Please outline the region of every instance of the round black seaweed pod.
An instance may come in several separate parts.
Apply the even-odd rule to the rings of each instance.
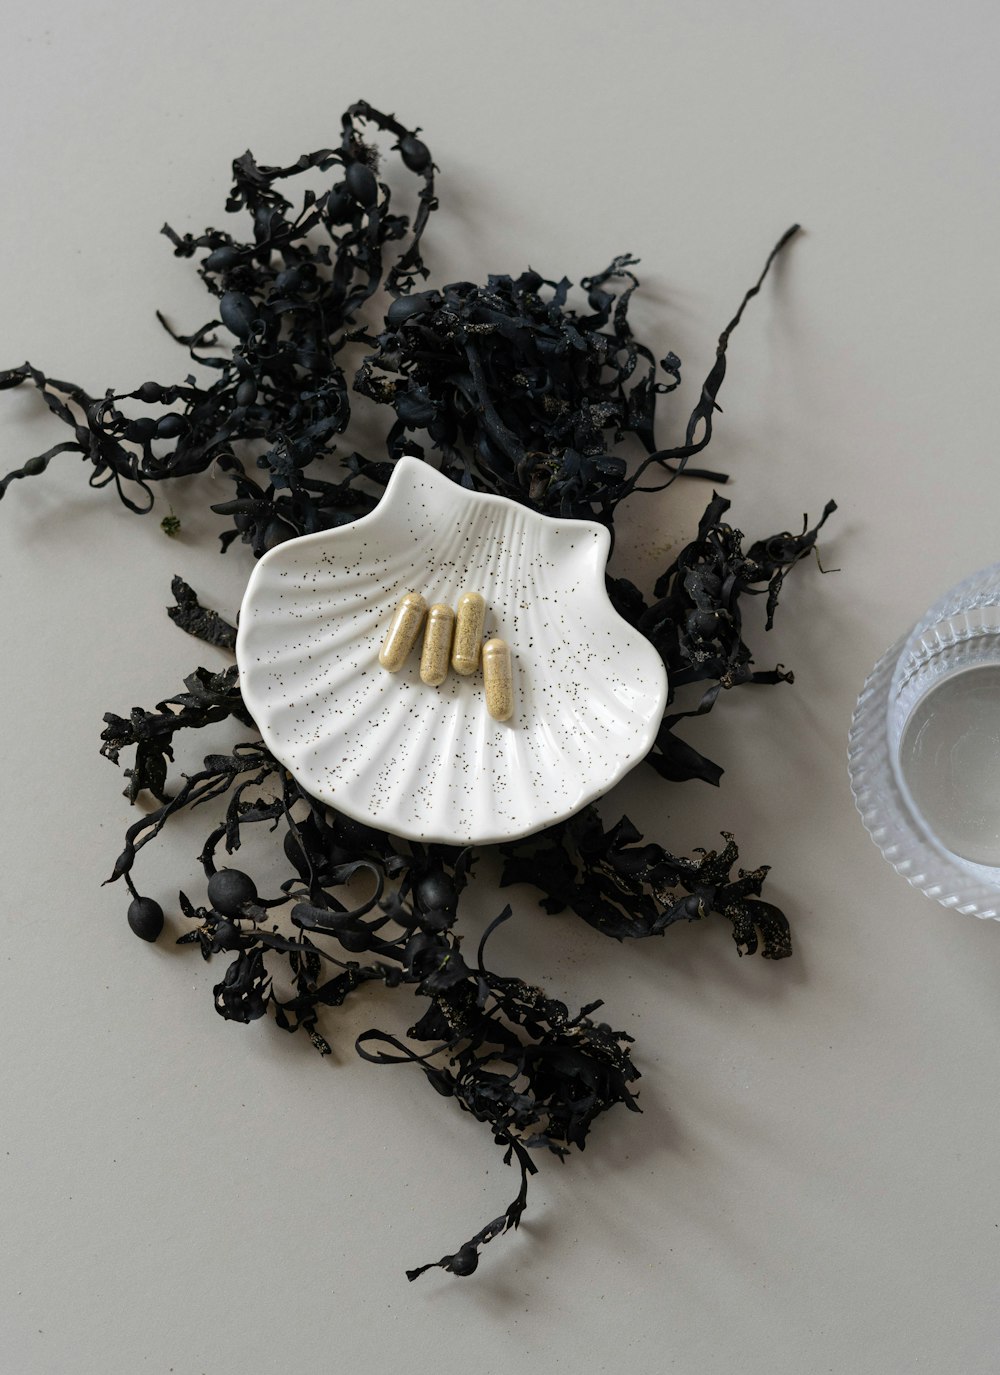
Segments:
[[[243,253],[237,248],[230,245],[224,245],[210,252],[201,264],[203,269],[210,272],[228,271],[240,263]]]
[[[391,330],[397,330],[409,319],[425,314],[434,308],[437,298],[437,292],[422,292],[400,297],[391,303],[386,314],[386,325]]]
[[[460,1276],[469,1276],[478,1268],[479,1258],[477,1250],[470,1246],[464,1246],[452,1257],[449,1268],[453,1274]]]
[[[207,887],[208,898],[214,910],[227,917],[237,917],[248,904],[256,902],[258,896],[256,887],[252,879],[242,871],[230,869],[222,869],[211,875]]]
[[[188,427],[188,423],[184,416],[175,412],[171,412],[159,418],[156,428],[156,437],[161,439],[168,438],[174,438],[184,433]]]
[[[452,911],[457,906],[458,897],[454,882],[441,872],[433,872],[426,875],[417,882],[414,892],[416,900],[422,910]]]
[[[156,435],[157,423],[152,417],[145,416],[128,421],[124,430],[124,436],[127,440],[131,440],[143,443],[151,439]]]
[[[221,297],[219,308],[222,322],[237,338],[245,339],[249,337],[260,314],[259,309],[246,294],[230,290]]]
[[[134,934],[147,942],[155,942],[162,931],[164,924],[164,913],[159,903],[150,897],[136,896],[129,905],[127,917],[128,923]]]
[[[400,140],[399,149],[403,163],[410,171],[419,174],[425,171],[430,164],[431,158],[430,150],[423,141],[411,134],[407,134]]]
[[[377,199],[377,181],[372,171],[366,164],[359,162],[354,162],[346,169],[345,180],[348,189],[361,206],[368,208],[373,206]]]

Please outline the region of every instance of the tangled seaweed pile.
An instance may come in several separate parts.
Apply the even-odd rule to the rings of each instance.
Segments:
[[[660,360],[633,335],[628,316],[635,260],[625,255],[582,283],[586,312],[570,304],[571,283],[529,271],[425,290],[421,241],[436,201],[434,162],[417,131],[359,101],[344,112],[340,145],[305,155],[287,167],[260,166],[249,152],[236,160],[226,210],[250,216],[248,240],[212,228],[197,237],[164,227],[179,257],[201,255],[197,271],[217,303],[215,318],[179,340],[202,371],[198,377],[95,397],[28,364],[0,373],[0,388],[33,385],[73,434],[0,480],[0,497],[15,479],[37,475],[64,452],[89,462],[91,486],[113,484],[125,505],[139,513],[152,509],[154,483],[211,470],[232,482],[232,496],[211,509],[228,520],[221,546],[243,540],[257,557],[287,538],[344,524],[373,509],[403,449],[420,454],[465,487],[504,495],[546,513],[599,520],[614,534],[619,503],[686,475],[726,479],[687,465],[709,442],[730,334],[793,229],[782,237],[723,335],[680,447],[659,450],[655,439],[656,403],[680,381],[680,361],[672,352]],[[504,1212],[434,1265],[461,1276],[476,1270],[481,1246],[519,1222],[536,1149],[582,1148],[593,1120],[617,1102],[637,1111],[629,1036],[591,1018],[600,1001],[574,1013],[533,984],[489,969],[485,946],[509,906],[491,923],[471,963],[463,955],[458,907],[476,858],[470,849],[405,842],[351,821],[306,795],[255,736],[234,665],[218,673],[200,667],[156,709],[105,715],[102,752],[115,763],[130,749],[126,796],[158,803],[131,826],[111,877],[130,889],[129,924],[143,939],[156,940],[165,924],[162,906],[135,887],[137,853],[183,808],[226,802],[200,854],[207,884],[203,904],[179,893],[180,914],[193,925],[180,940],[228,963],[213,995],[220,1015],[244,1023],[270,1013],[285,1030],[303,1029],[322,1053],[330,1052],[319,1018],[373,980],[424,1000],[404,1042],[374,1029],[357,1038],[358,1054],[377,1064],[413,1062],[436,1090],[488,1125],[507,1162],[520,1167],[520,1189]],[[567,909],[615,940],[660,935],[673,923],[718,914],[730,922],[738,951],[778,959],[792,953],[787,920],[759,895],[768,869],[738,870],[736,844],[682,858],[642,838],[626,817],[608,829],[592,806],[535,836],[502,847],[502,884],[531,883],[549,913]],[[832,501],[816,525],[751,544],[723,520],[729,502],[713,494],[695,538],[660,575],[649,603],[630,581],[608,576],[609,592],[618,611],[656,645],[669,671],[671,695],[688,683],[707,684],[694,711],[667,710],[649,761],[665,779],[718,781],[722,770],[674,733],[681,718],[710,710],[725,687],[792,680],[785,670],[757,671],[742,633],[741,598],[765,592],[769,628],[785,574],[812,551]],[[231,855],[256,822],[281,838],[288,879],[264,897],[249,873],[215,864],[220,845]],[[252,736],[168,787],[175,737],[231,719]],[[350,422],[352,392],[391,408],[384,458],[370,459],[338,442]],[[170,615],[185,631],[232,651],[235,630],[178,577]],[[396,214],[371,127],[418,185],[415,214]],[[278,186],[302,174],[322,175],[328,189],[304,192],[296,208]],[[372,891],[354,907],[342,900],[366,876]],[[376,329],[370,319],[380,290],[391,300]],[[645,455],[630,465],[620,450],[629,438]],[[350,346],[368,350],[349,376]],[[279,965],[291,991],[283,997],[273,983]]]

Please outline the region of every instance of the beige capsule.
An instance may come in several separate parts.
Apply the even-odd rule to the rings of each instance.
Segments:
[[[479,666],[486,607],[483,597],[476,592],[468,592],[460,597],[457,608],[451,664],[456,672],[464,676],[474,674]]]
[[[420,664],[420,677],[424,683],[436,687],[445,681],[450,663],[455,617],[452,607],[438,602],[430,607],[425,628]]]
[[[491,716],[498,721],[508,721],[514,713],[512,671],[512,659],[510,647],[502,638],[490,638],[483,647],[482,654],[485,693],[487,708]]]
[[[408,593],[398,603],[379,655],[379,663],[390,672],[397,672],[402,668],[416,641],[427,607],[423,597],[415,593]]]

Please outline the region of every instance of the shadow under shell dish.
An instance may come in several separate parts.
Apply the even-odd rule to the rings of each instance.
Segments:
[[[649,641],[614,611],[604,586],[610,536],[597,522],[549,518],[505,498],[466,490],[414,456],[398,459],[379,507],[354,523],[281,543],[256,564],[242,603],[236,649],[242,694],[268,748],[309,793],[353,818],[407,839],[458,844],[496,842],[526,835],[567,817],[608,790],[651,749],[665,708],[668,681],[661,658]],[[488,713],[482,676],[451,675],[436,689],[421,682],[416,654],[396,673],[385,673],[377,658],[393,612],[406,593],[425,588],[436,602],[455,605],[469,588],[477,588],[486,605],[485,634],[517,647],[517,682],[513,718],[499,723]]]

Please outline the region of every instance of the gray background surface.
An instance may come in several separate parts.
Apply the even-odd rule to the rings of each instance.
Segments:
[[[3,365],[30,360],[96,390],[185,375],[186,361],[152,317],[159,305],[183,328],[207,318],[201,284],[157,234],[165,217],[180,231],[221,223],[230,159],[247,147],[277,163],[335,139],[341,109],[360,96],[423,127],[440,166],[442,206],[427,240],[436,281],[527,267],[578,278],[626,249],[643,258],[636,324],[686,364],[663,437],[678,438],[722,326],[780,232],[796,218],[807,228],[734,337],[711,465],[732,471],[733,520],[753,539],[839,501],[824,549],[835,576],[797,569],[772,634],[751,618],[758,663],[793,666],[795,687],[738,693],[688,734],[728,766],[720,791],[632,775],[606,804],[679,850],[734,829],[748,863],[771,862],[770,894],[794,919],[796,958],[776,965],[738,958],[723,924],[673,930],[665,941],[618,948],[570,917],[547,919],[521,891],[494,958],[576,1004],[602,995],[610,1020],[636,1034],[644,1116],[609,1114],[582,1157],[542,1165],[521,1231],[491,1245],[474,1279],[404,1281],[403,1268],[444,1253],[505,1205],[516,1184],[483,1129],[428,1092],[421,1075],[360,1064],[352,1036],[369,1024],[404,1029],[407,1010],[377,995],[335,1026],[333,1064],[265,1022],[244,1029],[217,1018],[209,990],[220,972],[165,942],[147,948],[127,932],[123,891],[101,887],[130,818],[114,770],[96,754],[101,714],[166,697],[194,665],[223,658],[179,634],[162,613],[174,571],[233,613],[249,570],[244,550],[215,554],[214,521],[171,494],[186,531],[175,543],[87,486],[75,457],[11,491],[0,509],[3,741],[0,1056],[0,1345],[4,1369],[23,1375],[229,1375],[299,1370],[743,1372],[782,1375],[996,1371],[1000,1208],[997,1192],[1000,929],[935,907],[891,871],[862,832],[847,787],[844,744],[853,703],[872,661],[941,590],[997,556],[1000,303],[996,8],[990,5],[729,3],[720,5],[233,3],[115,3],[8,8],[0,57]],[[619,568],[646,579],[693,529],[708,490],[692,482],[623,523]],[[1,398],[0,453],[4,470],[64,436],[31,395]],[[167,901],[178,880],[195,882],[201,820],[149,851],[143,887]],[[487,884],[471,934],[498,905]]]

